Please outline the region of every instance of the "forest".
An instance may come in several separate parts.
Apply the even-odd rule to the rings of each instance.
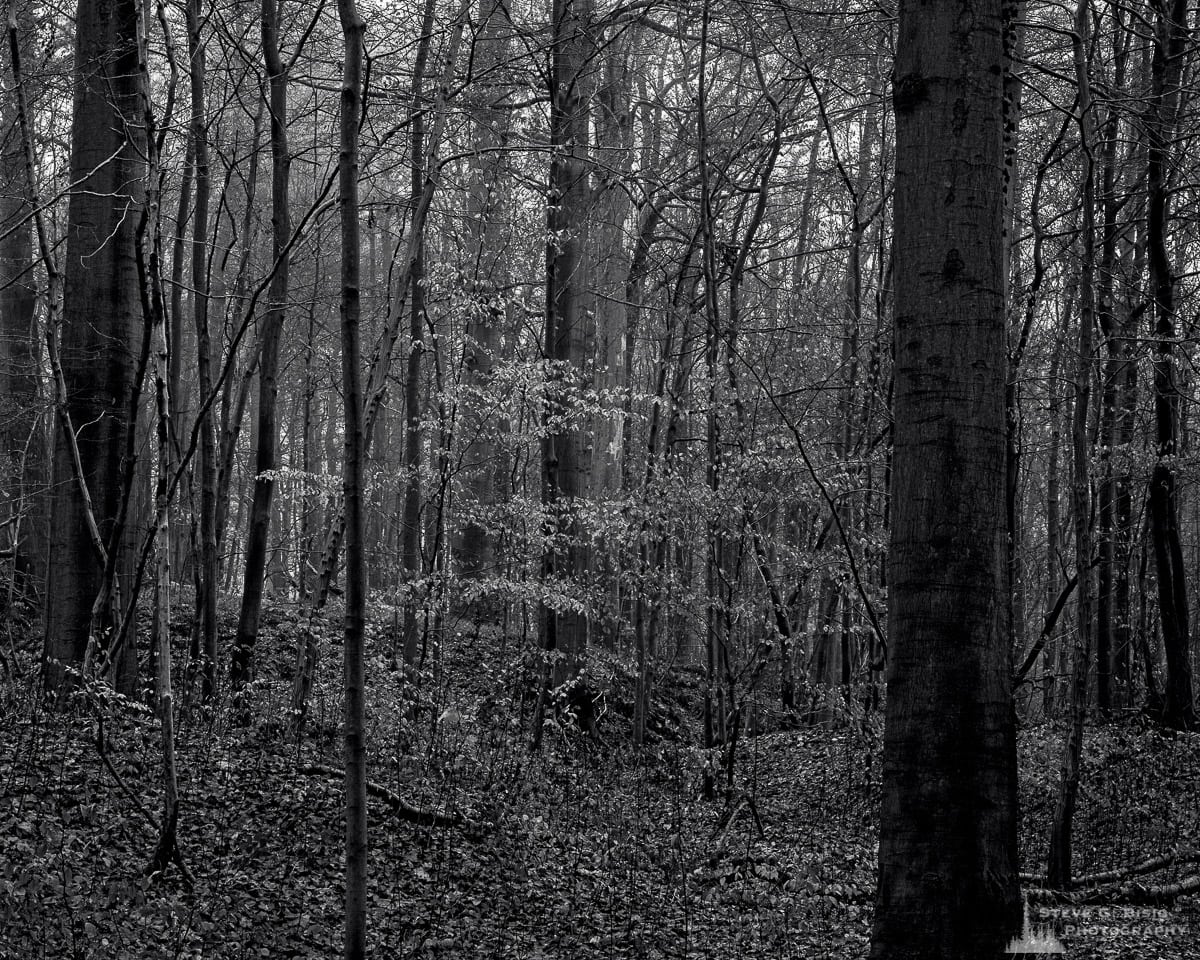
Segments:
[[[139,958],[832,958],[988,960],[1027,955],[1192,960],[1200,942],[1200,734],[1191,625],[1200,569],[1200,45],[1188,0],[548,0],[1,0],[0,148],[0,960]]]

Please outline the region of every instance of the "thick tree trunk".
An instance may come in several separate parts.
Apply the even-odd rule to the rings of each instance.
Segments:
[[[1017,864],[1016,754],[1007,612],[1005,489],[1005,335],[1002,146],[1002,4],[996,0],[967,8],[957,0],[901,1],[893,97],[896,116],[895,277],[895,383],[889,614],[891,624],[878,890],[871,955],[874,960],[997,960],[1022,923]]]
[[[254,491],[247,535],[243,593],[230,679],[236,687],[250,679],[253,652],[257,637],[267,562],[278,444],[277,401],[280,341],[286,312],[289,274],[286,248],[290,238],[289,183],[290,157],[287,133],[287,72],[280,56],[277,0],[262,0],[262,45],[268,77],[271,121],[273,262],[277,265],[268,290],[268,308],[259,331],[259,387]]]
[[[593,153],[596,176],[596,195],[589,233],[588,259],[593,265],[590,283],[595,327],[595,388],[609,392],[601,400],[601,413],[595,420],[591,482],[593,495],[612,498],[618,494],[622,483],[625,423],[620,395],[628,386],[625,379],[627,342],[626,315],[624,292],[631,259],[626,247],[625,226],[631,209],[630,196],[625,183],[632,166],[634,145],[632,124],[630,42],[623,26],[605,45],[602,81],[595,97],[596,142]]]
[[[578,413],[570,409],[570,388],[586,386],[588,318],[584,309],[585,271],[584,252],[590,197],[588,178],[588,86],[595,52],[589,31],[592,14],[591,0],[555,0],[553,16],[554,41],[550,79],[552,157],[549,176],[545,356],[554,365],[547,386],[547,436],[543,445],[543,502],[547,510],[551,536],[565,543],[546,547],[543,572],[549,589],[555,580],[573,582],[565,590],[581,589],[587,571],[589,551],[583,541],[577,501],[588,494],[591,459],[591,436],[578,426]],[[574,672],[586,642],[588,619],[583,613],[545,607],[543,637],[545,649],[562,651],[566,672]],[[560,668],[555,675],[560,682],[566,673]]]
[[[119,596],[127,599],[132,580],[133,545],[129,536],[111,542],[125,497],[131,434],[136,430],[133,402],[142,335],[134,234],[144,196],[145,144],[139,97],[136,27],[140,9],[132,0],[80,0],[76,17],[75,71],[70,180],[74,187],[69,200],[62,328],[58,333],[67,412],[76,429],[78,452],[96,521],[114,559]],[[86,507],[79,485],[73,481],[72,450],[61,419],[55,433],[49,569],[46,602],[46,677],[49,688],[58,690],[67,678],[65,668],[83,663],[97,599],[104,586],[104,569],[87,534]],[[134,644],[126,643],[114,672],[123,691],[132,692],[137,667]],[[119,612],[110,610],[97,626],[104,631]],[[124,530],[136,532],[137,523],[125,523]]]

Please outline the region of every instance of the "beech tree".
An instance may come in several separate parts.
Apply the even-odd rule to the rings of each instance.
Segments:
[[[70,169],[71,184],[63,281],[62,330],[52,330],[65,396],[60,399],[54,442],[49,569],[46,592],[45,647],[48,688],[59,690],[68,679],[67,668],[82,666],[94,628],[100,660],[108,660],[121,689],[132,692],[137,662],[131,633],[119,650],[107,650],[110,635],[131,599],[136,527],[129,514],[135,476],[140,472],[135,437],[140,380],[145,368],[134,233],[144,195],[145,148],[139,87],[137,36],[138,4],[131,0],[80,0],[76,12],[74,95]],[[88,531],[92,522],[103,541],[103,552]]]
[[[546,514],[546,542],[542,574],[549,582],[581,578],[587,570],[589,551],[582,538],[578,502],[588,495],[591,469],[591,438],[578,422],[569,402],[570,391],[588,385],[585,370],[588,324],[585,308],[586,263],[583,257],[590,200],[587,157],[589,138],[589,96],[596,51],[591,0],[555,0],[552,12],[549,82],[551,151],[547,202],[546,292],[543,353],[548,364],[542,467],[542,499]],[[578,610],[551,599],[545,605],[542,628],[544,649],[558,661],[551,674],[558,683],[577,668],[588,635],[588,618]],[[535,739],[540,735],[540,716],[535,716]]]
[[[895,381],[886,721],[878,887],[871,953],[873,960],[998,958],[1022,924],[1017,872],[1015,721],[1011,694],[1004,508],[1006,380],[1002,162],[1002,4],[997,0],[968,8],[956,0],[904,1],[900,5],[893,97],[896,120],[895,263]]]

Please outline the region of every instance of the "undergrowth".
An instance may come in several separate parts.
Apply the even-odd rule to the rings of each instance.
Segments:
[[[370,629],[368,726],[372,765],[370,955],[379,958],[856,958],[866,954],[872,908],[881,763],[879,719],[872,715],[835,727],[782,728],[763,703],[758,735],[741,737],[730,778],[724,749],[699,749],[701,687],[695,675],[678,670],[658,676],[647,745],[636,749],[629,740],[633,666],[599,650],[589,664],[596,736],[585,735],[565,708],[548,717],[540,754],[527,749],[538,665],[529,643],[492,625],[459,620],[429,642],[417,677],[394,668],[392,611],[380,607]],[[321,662],[302,736],[289,733],[292,655],[303,622],[291,608],[276,607],[265,617],[257,675],[241,714],[179,694],[180,846],[195,885],[188,887],[176,868],[148,877],[159,805],[157,724],[141,704],[95,690],[79,694],[65,711],[46,710],[38,695],[32,644],[16,648],[0,691],[0,958],[322,958],[341,955],[340,645],[336,611],[315,625]],[[1077,837],[1079,871],[1107,868],[1197,840],[1200,738],[1129,724],[1089,732]],[[1093,915],[1095,931],[1063,937],[1072,957],[1191,957],[1199,925],[1194,900],[1180,900],[1148,933],[1134,916]],[[1023,852],[1035,872],[1053,803],[1061,732],[1045,725],[1021,733]],[[702,799],[706,778],[716,785],[715,801]]]

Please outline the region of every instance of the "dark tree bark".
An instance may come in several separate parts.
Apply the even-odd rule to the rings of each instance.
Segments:
[[[1016,752],[1007,620],[1005,485],[1005,334],[1002,145],[1002,4],[997,0],[969,6],[956,0],[901,1],[893,96],[896,116],[895,277],[895,379],[889,610],[891,626],[878,890],[871,954],[872,960],[997,960],[1022,924],[1017,864]]]
[[[117,528],[132,530],[137,524],[121,524],[122,502],[129,493],[131,436],[136,429],[134,401],[142,339],[135,231],[144,197],[145,141],[139,98],[137,39],[138,5],[131,0],[80,0],[76,16],[75,67],[70,180],[74,187],[69,201],[62,329],[58,332],[66,411],[76,430],[79,460],[99,531],[114,559],[115,582],[126,599],[132,582],[133,546]],[[75,477],[72,449],[60,417],[55,434],[49,572],[47,580],[45,650],[48,688],[59,689],[67,678],[64,667],[83,663],[97,599],[105,585],[105,569],[87,532],[87,506]],[[120,688],[131,693],[137,667],[132,642],[125,644],[114,670]],[[97,625],[103,632],[118,614],[104,599]]]
[[[554,364],[547,387],[547,436],[543,444],[542,500],[548,512],[552,537],[565,539],[564,544],[547,546],[542,569],[547,581],[582,577],[587,570],[588,550],[580,540],[579,520],[572,517],[576,500],[588,494],[591,464],[590,435],[571,420],[569,388],[585,384],[588,320],[583,305],[585,262],[583,257],[591,199],[588,178],[588,86],[593,65],[594,44],[589,32],[592,10],[590,0],[554,0],[550,77],[550,134],[552,155],[549,175],[545,358]],[[587,616],[577,612],[545,608],[542,640],[547,651],[562,651],[568,671],[576,668],[586,642]],[[565,674],[561,669],[555,673],[560,682]]]
[[[1191,730],[1197,724],[1190,664],[1189,610],[1185,567],[1179,527],[1176,459],[1179,455],[1180,394],[1176,364],[1176,324],[1175,283],[1167,247],[1167,232],[1170,219],[1168,162],[1179,114],[1183,56],[1188,37],[1186,0],[1151,0],[1156,16],[1151,69],[1151,94],[1146,117],[1148,210],[1147,238],[1154,310],[1154,346],[1153,381],[1157,460],[1151,475],[1149,498],[1152,537],[1157,573],[1159,608],[1166,664],[1162,718],[1168,726]]]
[[[363,483],[364,443],[360,337],[360,235],[358,189],[359,161],[359,126],[362,100],[364,24],[353,0],[339,0],[338,9],[344,37],[344,64],[340,106],[339,203],[341,210],[341,333],[345,446],[343,469],[343,489],[346,523],[346,612],[344,638],[344,755],[346,798],[345,861],[346,870],[344,960],[362,960],[366,955],[367,876],[367,787],[365,747],[364,648],[367,583],[364,536]]]
[[[235,687],[250,679],[253,652],[257,637],[268,554],[278,439],[277,406],[279,347],[286,313],[289,273],[286,249],[290,237],[289,184],[290,158],[287,131],[287,71],[280,56],[277,0],[262,0],[262,46],[268,75],[271,122],[273,259],[276,265],[268,293],[268,307],[259,332],[259,386],[254,491],[248,529],[242,602],[230,678]]]
[[[29,194],[25,172],[25,153],[18,115],[17,91],[8,89],[10,77],[6,77],[0,108],[0,235],[0,460],[10,466],[0,478],[0,485],[6,493],[0,520],[0,547],[10,552],[12,596],[31,600],[40,593],[46,570],[46,475],[45,436],[38,408],[40,355],[35,308],[37,296]],[[26,60],[34,35],[30,4],[17,0],[10,9],[10,25],[16,29],[17,55]],[[30,99],[28,88],[23,92],[27,103]],[[27,78],[18,81],[28,87]]]

